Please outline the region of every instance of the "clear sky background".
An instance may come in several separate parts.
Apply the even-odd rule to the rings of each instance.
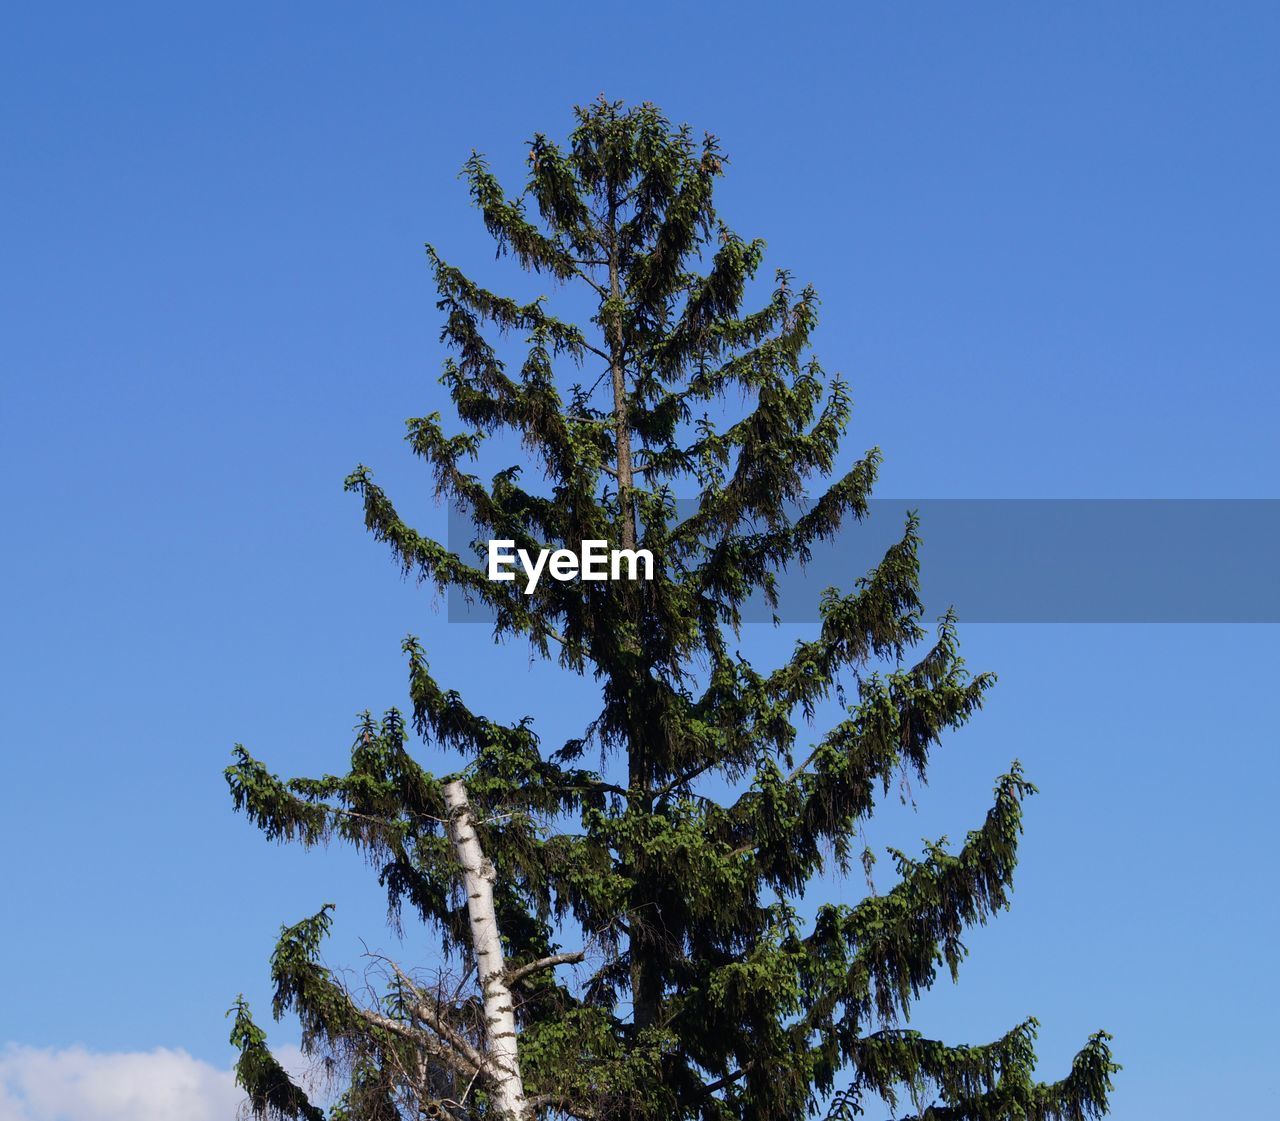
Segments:
[[[449,626],[431,596],[401,582],[340,483],[365,461],[429,531],[445,525],[401,439],[403,418],[440,409],[438,322],[421,243],[496,277],[490,246],[455,174],[475,146],[516,186],[529,135],[568,131],[571,105],[599,95],[660,103],[672,117],[718,133],[733,162],[720,194],[723,216],[824,296],[817,352],[852,381],[857,410],[848,456],[882,446],[882,497],[1278,497],[1280,9],[1267,3],[370,5],[318,4],[31,4],[9,8],[0,31],[3,132],[0,287],[5,548],[0,553],[4,808],[0,828],[0,1120],[220,1119],[232,1112],[225,1008],[243,990],[267,1019],[267,957],[280,924],[338,902],[332,960],[355,961],[360,941],[431,961],[431,939],[413,930],[396,946],[372,875],[348,852],[275,849],[231,810],[221,771],[236,740],[289,774],[342,768],[357,711],[405,704],[401,636],[422,635],[441,677],[499,718],[535,714],[550,738],[575,726],[575,695],[473,626]],[[970,663],[1002,678],[985,714],[946,747],[916,815],[891,815],[872,839],[898,842],[977,825],[994,778],[1017,755],[1044,792],[1030,803],[1014,910],[972,936],[969,965],[924,1002],[914,1027],[981,1042],[1033,1012],[1042,1019],[1043,1072],[1056,1078],[1092,1029],[1116,1033],[1116,1118],[1271,1115],[1279,1088],[1276,963],[1277,629],[1272,626],[967,626],[961,632]],[[755,630],[752,650],[777,658],[800,632]]]

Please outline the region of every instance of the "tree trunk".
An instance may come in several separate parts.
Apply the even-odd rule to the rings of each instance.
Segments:
[[[489,1081],[498,1111],[511,1121],[526,1121],[530,1117],[518,1061],[517,1036],[513,999],[507,979],[493,897],[495,873],[492,865],[485,857],[477,836],[465,786],[460,779],[444,783],[443,792],[449,815],[449,835],[462,873],[467,902],[472,945],[482,990],[486,1029],[485,1057],[487,1061]]]
[[[621,533],[622,547],[629,550],[637,547],[638,529],[634,493],[634,469],[631,424],[627,395],[621,266],[618,249],[617,200],[611,190],[607,219],[607,253],[610,311],[604,318],[609,348],[617,461],[616,468],[622,524]],[[631,870],[635,881],[631,935],[633,1019],[636,1028],[646,1028],[656,1021],[662,991],[655,964],[655,945],[645,926],[656,919],[649,908],[652,895],[643,875],[634,866]],[[646,758],[643,730],[634,726],[628,734],[629,786],[632,798],[640,797],[645,813],[650,812],[648,764]],[[634,605],[635,590],[624,588],[620,593]]]
[[[609,297],[613,305],[608,320],[608,340],[614,409],[619,503],[622,515],[622,548],[635,549],[637,533],[633,494],[633,468],[630,425],[624,364],[624,344],[621,307],[622,297],[617,242],[616,202],[611,197],[608,221],[609,241],[608,245]]]

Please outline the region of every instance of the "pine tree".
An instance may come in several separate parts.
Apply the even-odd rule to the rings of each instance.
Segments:
[[[940,841],[916,857],[893,851],[897,882],[852,904],[801,898],[824,868],[857,866],[861,825],[903,774],[924,781],[932,749],[979,708],[993,678],[966,671],[950,615],[930,638],[918,594],[916,520],[856,587],[824,594],[818,631],[775,668],[755,668],[734,649],[749,596],[775,603],[777,576],[866,510],[879,452],[836,470],[850,407],[845,383],[824,373],[809,351],[819,300],[781,271],[765,307],[743,310],[764,244],[739,238],[716,217],[712,191],[726,164],[716,140],[671,126],[658,110],[601,101],[580,109],[567,147],[534,136],[525,191],[510,198],[478,154],[464,174],[499,253],[584,295],[595,309],[586,328],[554,317],[543,299],[524,304],[486,290],[429,249],[450,354],[442,378],[465,431],[449,436],[438,413],[408,422],[408,442],[433,473],[436,492],[468,515],[478,534],[530,550],[598,540],[654,552],[654,579],[540,583],[532,594],[413,530],[363,466],[348,477],[373,535],[388,545],[405,573],[490,611],[497,639],[526,641],[538,656],[599,683],[599,708],[582,714],[582,735],[549,752],[528,719],[508,725],[488,718],[430,673],[426,645],[406,639],[410,708],[360,719],[348,774],[281,780],[240,746],[227,775],[236,805],[274,840],[347,840],[375,862],[392,907],[432,926],[464,973],[431,977],[386,960],[378,999],[361,1001],[319,957],[330,907],[284,929],[272,958],[276,1014],[297,1013],[307,1050],[341,1070],[346,1090],[331,1117],[775,1120],[859,1115],[874,1096],[936,1121],[1020,1118],[1076,1120],[1103,1114],[1114,1070],[1105,1032],[1092,1036],[1060,1082],[1036,1081],[1033,1019],[988,1044],[952,1046],[901,1026],[943,966],[956,977],[965,929],[1007,906],[1028,783],[1017,764],[996,782],[993,807],[954,852]],[[243,1001],[234,1008],[239,1078],[259,1116],[322,1118],[274,1060]],[[527,489],[517,465],[484,482],[466,468],[490,436],[514,436],[544,478]],[[411,751],[412,734],[466,758],[462,771],[437,778]],[[843,717],[821,736],[808,731],[812,717],[835,700]],[[523,339],[525,359],[516,371],[498,353]]]

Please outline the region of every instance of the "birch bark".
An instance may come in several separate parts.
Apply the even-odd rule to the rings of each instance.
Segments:
[[[488,1077],[498,1110],[511,1121],[528,1121],[530,1116],[518,1060],[516,1027],[512,995],[507,979],[493,897],[494,867],[485,857],[477,835],[465,785],[460,779],[444,783],[443,792],[449,815],[449,834],[463,877],[473,949],[482,990],[486,1029],[485,1057]]]

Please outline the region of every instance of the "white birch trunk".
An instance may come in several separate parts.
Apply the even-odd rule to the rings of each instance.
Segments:
[[[494,868],[485,857],[477,836],[465,786],[461,780],[453,780],[443,785],[444,800],[449,813],[449,835],[462,873],[467,902],[472,945],[482,990],[486,1027],[485,1055],[496,1104],[500,1112],[511,1121],[527,1121],[529,1114],[518,1060],[516,1026],[513,1001],[507,979],[493,897]]]

